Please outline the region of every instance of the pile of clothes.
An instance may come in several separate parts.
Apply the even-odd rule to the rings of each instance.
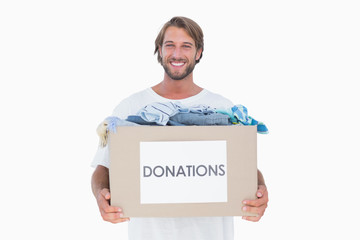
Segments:
[[[116,127],[121,126],[153,125],[160,126],[189,126],[193,125],[198,126],[221,125],[257,125],[257,132],[261,134],[267,134],[268,130],[264,123],[257,121],[248,115],[247,108],[241,105],[236,105],[227,109],[217,109],[202,105],[190,107],[186,107],[177,102],[164,102],[166,103],[155,102],[144,107],[135,115],[128,116],[127,119],[122,119],[112,116],[106,118],[98,127],[97,132],[100,138],[100,146],[106,146],[107,142],[108,132],[116,132]]]

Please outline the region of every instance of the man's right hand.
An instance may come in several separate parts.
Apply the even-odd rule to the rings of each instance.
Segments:
[[[112,206],[108,203],[111,197],[109,189],[105,188],[98,193],[96,198],[101,215],[104,221],[107,221],[113,223],[117,223],[129,221],[131,220],[128,218],[123,218],[123,213],[121,208]]]

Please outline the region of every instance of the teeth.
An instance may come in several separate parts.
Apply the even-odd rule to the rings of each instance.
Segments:
[[[172,62],[171,64],[175,66],[181,66],[185,64],[183,63],[176,63]]]

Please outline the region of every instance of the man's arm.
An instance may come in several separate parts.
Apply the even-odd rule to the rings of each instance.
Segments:
[[[105,166],[98,165],[95,170],[92,176],[91,183],[93,193],[97,201],[98,206],[103,220],[113,223],[125,222],[131,220],[128,218],[123,218],[122,208],[110,206],[109,202],[111,197],[109,189],[109,172],[108,168],[104,167]]]
[[[243,201],[244,206],[243,209],[244,211],[259,214],[256,217],[244,216],[243,219],[256,222],[259,221],[264,214],[266,207],[267,209],[268,199],[268,194],[264,178],[261,172],[258,169],[257,173],[258,177],[258,190],[256,194],[258,198],[255,200],[247,200]]]
[[[261,172],[259,171],[261,170],[257,170],[258,180],[258,187],[260,185],[264,185],[265,187],[265,181],[263,176]]]

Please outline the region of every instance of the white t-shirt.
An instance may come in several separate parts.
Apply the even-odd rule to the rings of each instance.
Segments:
[[[233,221],[233,217],[181,217],[179,218],[131,218],[128,230],[129,240],[217,240],[233,240],[234,236]],[[161,102],[178,101],[183,105],[189,107],[199,105],[205,105],[214,108],[228,108],[233,106],[231,101],[217,94],[211,92],[205,89],[196,95],[185,99],[173,100],[165,98],[159,95],[150,88],[136,93],[125,99],[114,109],[113,116],[125,119],[130,115],[136,115],[140,109],[149,104],[156,102]],[[95,168],[98,164],[109,168],[109,158],[108,147],[99,148],[95,155],[92,165]]]

